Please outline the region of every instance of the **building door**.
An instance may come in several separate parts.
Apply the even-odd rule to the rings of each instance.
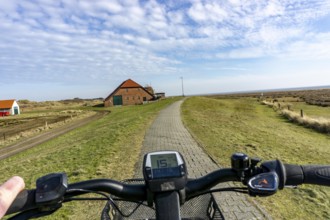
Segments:
[[[19,110],[18,107],[14,107],[14,114],[17,115],[19,114]]]
[[[113,96],[113,101],[114,105],[122,105],[123,103],[122,96],[120,95],[118,96]]]

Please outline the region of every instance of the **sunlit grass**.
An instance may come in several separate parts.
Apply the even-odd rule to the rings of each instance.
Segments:
[[[139,157],[140,149],[144,138],[145,132],[154,118],[160,110],[177,99],[169,99],[150,104],[137,106],[120,107],[108,108],[112,112],[103,118],[29,150],[4,160],[0,161],[1,182],[13,175],[20,175],[25,179],[27,188],[34,188],[36,179],[46,174],[54,172],[67,172],[69,179],[69,183],[96,178],[111,178],[119,180],[133,177],[135,165]],[[104,203],[94,202],[74,202],[65,205],[59,212],[53,215],[48,219],[99,219]]]
[[[329,144],[330,137],[325,135],[292,123],[266,106],[259,103],[253,99],[218,99],[198,97],[194,97],[187,100],[183,105],[182,112],[185,125],[191,130],[193,134],[205,147],[208,152],[223,166],[230,167],[230,157],[233,152],[244,152],[251,156],[255,156],[266,160],[279,159],[286,163],[303,164],[330,164],[329,156],[330,152]],[[272,215],[274,219],[330,219],[330,191],[329,187],[323,187],[307,185],[296,190],[286,189],[269,198],[260,198],[258,200],[267,211]]]
[[[299,125],[316,130],[316,131],[328,134],[330,133],[330,118],[327,118],[330,112],[330,108],[328,107],[309,106],[310,105],[298,103],[300,104],[283,103],[263,101],[262,103],[272,108],[290,121]],[[302,109],[302,107],[306,107],[308,106],[308,116],[305,110]],[[300,111],[294,110],[293,108],[297,109],[297,105],[301,108]],[[314,116],[310,116],[312,113]],[[315,116],[317,114],[319,117]]]

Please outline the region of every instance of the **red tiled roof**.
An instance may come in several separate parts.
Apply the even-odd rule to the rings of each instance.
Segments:
[[[12,108],[13,105],[15,100],[0,100],[0,109],[8,109]]]
[[[129,79],[125,81],[121,84],[120,88],[138,88],[143,87],[134,81],[130,79]]]

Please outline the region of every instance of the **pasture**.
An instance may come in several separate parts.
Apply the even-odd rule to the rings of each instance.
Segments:
[[[77,99],[58,101],[53,101],[37,102],[26,100],[22,100],[18,101],[21,109],[21,115],[10,116],[6,117],[0,117],[0,148],[7,145],[12,144],[17,141],[34,136],[46,130],[62,126],[73,121],[89,117],[95,114],[94,110],[98,108],[91,108],[91,106],[99,105],[103,102],[99,99],[94,99],[86,100],[75,98]]]
[[[111,178],[119,180],[132,177],[134,170],[134,166],[138,159],[145,131],[161,109],[177,100],[176,98],[163,100],[150,104],[135,106],[105,108],[112,112],[108,115],[83,127],[74,130],[66,134],[33,148],[11,157],[0,161],[1,182],[13,175],[20,175],[25,179],[27,188],[35,187],[35,182],[37,178],[49,173],[56,172],[67,172],[69,179],[69,183],[95,178]],[[73,202],[65,205],[62,209],[47,219],[99,219],[101,211],[106,203],[102,202]]]
[[[25,179],[27,188],[33,188],[37,178],[51,172],[66,172],[69,177],[69,183],[94,178],[104,178],[123,179],[132,177],[142,144],[145,132],[159,111],[180,98],[162,100],[148,105],[105,108],[96,108],[87,103],[78,103],[72,104],[64,103],[38,106],[34,102],[32,111],[25,107],[25,113],[18,117],[51,116],[64,111],[90,112],[90,110],[108,110],[112,112],[101,119],[33,148],[11,157],[0,161],[1,182],[13,175],[20,175]],[[261,104],[254,96],[244,97],[215,97],[192,97],[187,99],[182,106],[182,115],[185,125],[211,156],[222,166],[230,167],[230,155],[235,152],[243,152],[251,156],[256,156],[266,160],[279,159],[286,163],[305,164],[329,164],[329,144],[330,136],[292,123],[273,109]],[[330,219],[330,188],[307,185],[294,190],[286,189],[269,198],[258,198],[259,204],[271,214],[274,219]],[[45,219],[98,219],[105,202],[77,202],[66,204],[59,212]],[[324,117],[329,116],[329,107],[309,106],[300,98],[286,95],[281,102],[290,103],[292,110],[297,111],[303,107],[309,116]]]
[[[204,147],[209,154],[222,166],[230,167],[230,156],[235,152],[243,152],[252,157],[258,157],[266,160],[279,159],[286,163],[299,164],[330,164],[329,156],[330,152],[329,142],[330,136],[295,124],[265,105],[261,105],[256,98],[246,97],[247,98],[221,97],[194,97],[189,99],[183,104],[182,111],[184,122],[194,136]],[[330,204],[329,200],[330,196],[330,191],[329,187],[323,187],[307,185],[294,190],[290,189],[285,189],[274,196],[267,198],[258,198],[258,202],[269,212],[274,219],[330,219]],[[323,110],[323,114],[328,114],[330,108],[317,107],[319,112]]]

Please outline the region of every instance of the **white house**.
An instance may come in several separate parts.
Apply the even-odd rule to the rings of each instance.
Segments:
[[[17,115],[19,115],[20,114],[20,110],[19,106],[15,100],[0,100],[0,116]]]

